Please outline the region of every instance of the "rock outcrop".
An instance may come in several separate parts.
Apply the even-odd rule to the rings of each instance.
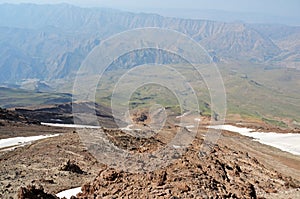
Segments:
[[[266,168],[254,157],[250,157],[248,153],[234,150],[228,147],[215,146],[212,153],[203,157],[199,157],[198,153],[200,144],[199,142],[192,145],[184,156],[175,161],[165,168],[159,168],[155,171],[151,171],[143,173],[131,173],[120,170],[109,168],[101,170],[95,180],[82,186],[82,192],[76,196],[79,199],[94,197],[105,198],[247,198],[251,199],[260,198],[265,194],[274,193],[278,191],[299,188],[300,183],[290,178],[283,176],[277,172]]]
[[[19,189],[18,198],[19,199],[60,199],[54,195],[46,193],[44,191],[43,187],[36,188],[35,186],[28,186],[26,187],[22,187]]]
[[[80,174],[84,174],[85,172],[74,162],[70,162],[72,161],[68,160],[67,163],[60,168],[61,171],[68,171],[74,173]]]
[[[30,124],[40,124],[40,122],[38,120],[34,119],[27,118],[27,117],[14,111],[12,111],[5,109],[0,108],[0,122],[0,126],[4,126],[6,122],[16,122]],[[1,122],[2,119],[3,122]]]

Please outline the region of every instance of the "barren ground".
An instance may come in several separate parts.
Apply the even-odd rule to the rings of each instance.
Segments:
[[[84,185],[83,194],[77,198],[91,197],[95,194],[99,196],[108,198],[117,197],[136,197],[167,198],[174,196],[185,198],[227,197],[249,198],[252,184],[255,189],[257,196],[263,198],[300,198],[300,157],[279,150],[259,143],[241,135],[224,131],[212,153],[203,158],[199,158],[198,153],[206,131],[204,126],[199,127],[197,137],[184,155],[165,168],[160,168],[156,171],[145,173],[128,173],[124,171],[107,167],[93,157],[82,143],[75,129],[46,127],[44,126],[9,123],[0,127],[1,138],[21,136],[27,136],[43,134],[61,133],[61,136],[37,141],[27,146],[18,148],[12,151],[0,151],[0,198],[17,198],[18,190],[29,185],[43,186],[45,191],[54,194],[63,190]],[[111,134],[113,143],[120,147],[130,147],[138,153],[143,152],[138,148],[136,140],[129,136],[124,136],[124,132],[111,130],[106,132]],[[80,167],[84,174],[61,170],[68,160]],[[159,144],[154,141],[149,142],[146,151],[153,150],[165,140],[161,134],[155,138],[163,140]],[[240,169],[236,172],[237,165]],[[167,131],[171,133],[172,129]]]

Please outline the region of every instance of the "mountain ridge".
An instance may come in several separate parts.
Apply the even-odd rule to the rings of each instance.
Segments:
[[[0,45],[9,46],[17,52],[24,54],[24,57],[15,58],[14,62],[20,69],[13,72],[9,70],[12,60],[9,56],[3,56],[4,63],[0,63],[0,69],[7,72],[0,77],[0,82],[15,82],[20,78],[38,78],[42,80],[50,80],[70,77],[79,67],[81,63],[90,51],[104,39],[114,34],[130,29],[146,27],[155,27],[172,29],[186,34],[198,42],[221,59],[226,60],[247,60],[255,62],[266,62],[271,61],[283,53],[283,50],[267,35],[261,33],[259,28],[239,22],[235,23],[220,22],[205,20],[185,19],[166,17],[154,14],[132,13],[108,9],[102,9],[82,8],[66,4],[50,5],[20,4],[22,5],[2,4],[0,7]],[[0,47],[0,54],[4,54],[8,51]],[[25,71],[19,67],[24,67],[24,62],[28,67],[28,71]],[[21,77],[16,78],[12,74],[18,73]]]

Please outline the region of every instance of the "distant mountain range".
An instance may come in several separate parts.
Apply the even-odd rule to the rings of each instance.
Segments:
[[[201,8],[197,7],[191,8],[186,8],[188,9],[182,8],[140,8],[132,9],[128,8],[128,11],[141,12],[141,11],[148,13],[155,13],[159,14],[163,16],[172,17],[191,19],[205,19],[210,20],[227,22],[242,21],[248,23],[264,23],[262,24],[270,23],[283,24],[296,26],[300,26],[299,17],[295,16],[282,16],[281,13],[272,14],[268,13],[263,13],[259,11],[251,12],[247,12],[229,11],[217,9],[205,9]],[[292,12],[289,13],[292,14]]]
[[[36,79],[47,81],[71,77],[75,74],[81,63],[91,50],[104,39],[117,33],[134,28],[149,27],[156,27],[172,29],[188,35],[201,44],[205,49],[219,60],[224,61],[247,61],[292,68],[300,68],[300,27],[281,25],[244,24],[240,22],[232,23],[219,22],[204,20],[194,20],[164,17],[153,14],[137,14],[109,9],[81,8],[66,4],[48,5],[20,4],[21,5],[3,4],[0,7],[0,83],[20,83],[27,79]]]

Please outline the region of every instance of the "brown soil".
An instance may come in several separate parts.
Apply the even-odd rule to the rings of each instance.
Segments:
[[[98,163],[88,152],[81,142],[77,134],[73,132],[73,129],[60,129],[61,136],[46,139],[38,141],[24,147],[17,148],[12,151],[4,151],[0,152],[0,198],[17,198],[18,191],[20,187],[26,187],[29,185],[37,185],[37,187],[42,186],[47,193],[55,193],[73,187],[77,187],[94,178],[102,164]],[[33,127],[32,125],[31,129],[39,130],[42,132],[49,131],[48,127],[39,126]],[[64,171],[69,160],[73,163]],[[72,164],[76,165],[81,169],[75,168]],[[56,134],[59,130],[55,128]]]
[[[122,170],[110,168],[95,159],[82,143],[75,129],[57,128],[11,122],[7,122],[0,128],[3,138],[14,136],[56,133],[61,132],[61,136],[46,139],[34,142],[30,145],[13,150],[0,152],[0,198],[18,198],[18,194],[31,194],[29,198],[37,197],[35,193],[41,194],[45,193],[54,194],[66,189],[81,186],[83,193],[78,195],[77,198],[187,198],[284,198],[284,196],[295,198],[299,197],[300,190],[300,157],[279,150],[259,143],[247,137],[234,133],[224,131],[210,153],[199,155],[204,136],[207,130],[204,126],[199,128],[196,138],[183,156],[176,159],[168,166],[151,171],[136,173],[132,173]],[[166,144],[168,139],[173,136],[176,128],[167,123],[167,129],[151,138],[137,138],[119,130],[107,129],[101,130],[108,136],[110,141],[120,148],[136,153],[141,153],[154,151]]]
[[[211,153],[203,157],[199,157],[200,147],[203,141],[200,133],[188,150],[186,154],[165,168],[162,168],[152,172],[140,173],[130,173],[120,170],[108,168],[101,170],[98,175],[93,181],[82,186],[83,193],[78,195],[77,198],[91,198],[94,196],[101,198],[198,198],[262,198],[273,197],[287,192],[294,196],[298,195],[300,186],[299,177],[293,178],[286,175],[293,170],[299,173],[300,167],[293,168],[288,166],[284,161],[278,164],[287,169],[281,169],[282,173],[275,170],[269,165],[266,166],[260,162],[252,151],[248,154],[248,148],[242,145],[230,145],[233,141],[227,138],[226,131],[219,141],[219,144],[214,147]],[[286,158],[290,164],[299,165],[300,159],[291,155]],[[251,139],[237,135],[238,142],[243,140],[250,146],[253,144]],[[270,155],[268,156],[262,156],[258,159],[265,158],[264,161],[274,158]],[[272,149],[266,148],[262,145],[261,150],[272,151]],[[203,128],[200,132],[204,132]]]

